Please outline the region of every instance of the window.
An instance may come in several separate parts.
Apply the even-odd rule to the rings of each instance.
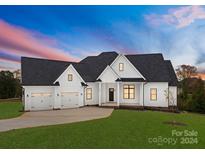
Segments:
[[[119,63],[119,71],[123,71],[124,69],[124,64],[123,63]]]
[[[133,85],[124,85],[123,88],[123,98],[126,99],[134,99],[135,97],[135,86]]]
[[[91,100],[92,98],[92,88],[87,88],[86,91],[86,100]]]
[[[73,75],[72,74],[68,74],[68,81],[72,81],[73,79]]]
[[[150,100],[152,101],[156,101],[157,99],[157,88],[151,88],[150,91]]]
[[[53,95],[50,93],[45,93],[47,92],[43,93],[33,93],[32,92],[31,97],[43,97],[43,96],[47,97],[51,97]]]

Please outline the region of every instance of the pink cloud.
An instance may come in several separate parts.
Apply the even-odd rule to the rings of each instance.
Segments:
[[[0,50],[3,50],[10,54],[21,56],[25,56],[38,57],[50,59],[60,60],[71,61],[75,61],[78,59],[73,58],[64,51],[56,48],[51,44],[55,44],[55,41],[54,41],[48,37],[43,37],[45,38],[39,37],[35,37],[34,33],[31,31],[14,26],[9,24],[2,20],[0,20]]]
[[[20,61],[18,60],[6,58],[4,57],[5,58],[1,57],[0,56],[0,61],[9,62],[20,64]]]
[[[157,26],[163,24],[168,24],[173,25],[177,28],[181,28],[185,27],[189,25],[197,20],[201,19],[205,19],[205,10],[202,6],[198,6],[194,5],[196,6],[187,6],[174,9],[169,9],[167,14],[160,15],[156,14],[145,15],[145,19],[151,24],[155,26]]]

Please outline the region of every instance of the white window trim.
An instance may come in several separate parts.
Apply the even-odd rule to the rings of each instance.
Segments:
[[[134,84],[124,84],[123,87],[123,99],[135,99],[135,92],[136,94],[135,89],[136,89]],[[134,89],[133,96],[133,98],[130,98],[129,86],[133,86],[135,87],[131,89]],[[124,86],[128,86],[128,98],[125,98],[124,95],[125,95],[124,90]]]
[[[157,101],[157,88],[150,88],[150,101]],[[152,90],[156,90],[156,94],[152,94]],[[156,99],[151,98],[153,97],[151,96],[156,95]]]
[[[68,81],[73,81],[73,74],[68,74],[68,75],[67,78],[68,76]],[[71,80],[69,80],[69,75],[71,78]]]
[[[119,63],[119,69],[120,73],[122,71],[124,71],[124,63]]]
[[[92,100],[92,92],[92,88],[87,88],[86,89],[86,100]],[[88,89],[91,91],[90,93],[91,97],[89,99],[88,97],[87,93],[88,94],[87,90],[88,92]]]

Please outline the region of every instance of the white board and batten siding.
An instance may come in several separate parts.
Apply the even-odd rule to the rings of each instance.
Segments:
[[[114,83],[117,81],[115,80],[119,78],[119,77],[115,71],[114,73],[114,70],[109,66],[108,65],[98,78],[99,79],[101,79],[102,83]]]
[[[154,107],[168,107],[168,100],[165,94],[165,91],[168,90],[168,82],[149,82],[144,85],[144,104],[145,106]],[[156,88],[157,90],[157,100],[151,100],[150,97],[150,92],[151,88]]]
[[[177,106],[177,86],[169,86],[169,93],[170,91],[169,98],[169,105],[172,106]]]
[[[98,94],[99,88],[99,83],[95,82],[87,82],[87,86],[88,85],[85,89],[85,94],[84,98],[85,102],[85,105],[95,105],[99,104],[98,100],[99,102],[99,92]],[[86,99],[86,90],[87,88],[91,88],[92,90],[92,98],[90,99]]]
[[[119,55],[116,59],[111,65],[112,69],[122,78],[143,78],[141,74],[139,72],[129,61],[125,56],[121,55]],[[124,70],[122,71],[119,70],[119,64],[122,63],[124,64]]]

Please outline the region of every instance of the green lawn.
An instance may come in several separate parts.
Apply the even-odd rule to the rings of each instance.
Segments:
[[[19,111],[22,110],[22,105],[20,101],[16,100],[17,101],[6,101],[8,102],[2,101],[0,103],[0,119],[5,119],[12,118],[22,115],[20,114],[24,113]]]
[[[178,114],[153,111],[142,111],[120,110],[115,110],[112,115],[108,118],[70,124],[59,125],[53,126],[41,127],[22,129],[5,132],[0,132],[0,147],[3,148],[205,148],[205,116],[197,114],[185,113]],[[197,137],[193,136],[186,139],[187,144],[180,143],[180,140],[184,137],[176,137],[171,135],[172,130],[182,131],[187,130],[193,130],[198,132]],[[156,143],[149,143],[150,138],[160,137],[165,138],[170,138],[178,140],[177,144],[173,145],[165,143],[163,145],[159,145]],[[186,126],[174,126],[162,123],[168,121],[172,121],[174,120],[186,124]],[[196,137],[199,143],[195,144],[196,138]]]

